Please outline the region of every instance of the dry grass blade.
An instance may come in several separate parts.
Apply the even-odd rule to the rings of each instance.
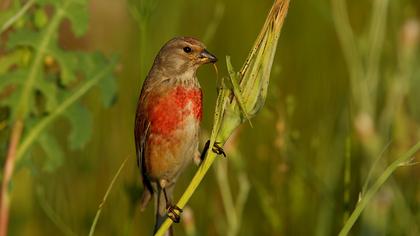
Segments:
[[[104,205],[117,179],[125,165],[129,157],[126,157],[125,159],[120,166],[110,183],[99,206],[97,212],[93,221],[89,232],[89,236],[93,236],[95,231],[96,227],[98,221]]]

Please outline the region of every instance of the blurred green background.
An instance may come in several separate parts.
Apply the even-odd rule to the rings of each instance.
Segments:
[[[289,11],[282,31],[272,72],[268,96],[264,109],[253,121],[253,129],[246,122],[226,147],[228,157],[218,159],[192,198],[180,224],[175,226],[175,235],[336,235],[355,206],[370,171],[374,181],[387,165],[406,151],[420,139],[420,2],[416,0],[363,0],[347,1],[347,9],[363,71],[376,71],[377,80],[367,93],[369,97],[359,96],[353,91],[366,86],[366,78],[352,77],[350,73],[354,68],[346,60],[344,46],[337,35],[337,19],[346,18],[335,6],[339,0],[291,0]],[[108,55],[118,55],[118,63],[115,70],[118,91],[113,106],[105,109],[100,105],[99,92],[96,88],[83,97],[83,103],[92,113],[92,137],[81,150],[71,152],[65,141],[69,132],[69,125],[62,121],[55,122],[52,129],[65,153],[64,163],[52,172],[44,171],[35,163],[18,168],[14,176],[10,220],[9,235],[87,235],[99,204],[112,178],[124,159],[129,158],[105,205],[95,235],[151,235],[154,221],[153,206],[140,213],[138,204],[141,192],[140,177],[136,164],[133,131],[135,109],[141,86],[157,52],[166,41],[175,36],[186,35],[202,39],[209,50],[218,56],[219,76],[227,75],[224,57],[230,54],[234,67],[239,69],[253,44],[273,1],[213,0],[131,1],[91,0],[88,5],[89,21],[87,33],[81,37],[74,36],[66,21],[60,26],[59,39],[61,47],[72,50],[100,51]],[[350,235],[420,235],[420,165],[409,165],[398,169],[391,179],[378,192],[352,230]],[[203,142],[208,139],[216,95],[216,75],[212,66],[205,66],[197,73],[204,92]],[[191,165],[177,184],[175,198],[179,198],[197,168]],[[372,12],[380,2],[385,3],[386,16],[377,25],[371,24]],[[31,158],[42,161],[44,153],[35,148],[31,150]],[[379,30],[380,40],[370,44],[370,35],[374,30]],[[11,127],[8,123],[1,131],[5,135]],[[378,54],[377,63],[370,61],[374,53]],[[3,164],[5,154],[3,147],[1,156]],[[380,47],[372,52],[372,45]],[[411,162],[420,161],[418,157]]]

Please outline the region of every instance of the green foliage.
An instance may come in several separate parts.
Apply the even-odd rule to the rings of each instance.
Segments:
[[[45,161],[44,168],[45,171],[52,171],[62,164],[64,158],[64,154],[59,144],[58,144],[56,139],[48,133],[46,132],[45,132],[39,137],[38,142],[41,147],[45,152],[47,159],[47,161]]]
[[[60,44],[58,37],[58,28],[63,20],[69,19],[72,31],[76,37],[81,37],[86,33],[88,25],[88,11],[87,0],[64,0],[60,1],[44,0],[35,1],[34,5],[26,14],[15,21],[24,20],[18,27],[15,23],[7,33],[8,39],[5,43],[6,54],[0,59],[0,91],[7,95],[0,100],[0,107],[9,110],[10,114],[6,121],[8,128],[18,119],[23,119],[25,124],[30,120],[36,120],[40,123],[50,114],[60,109],[72,94],[91,80],[111,63],[100,53],[65,50]],[[70,149],[75,150],[83,148],[90,139],[92,132],[92,118],[89,110],[83,106],[83,102],[76,100],[68,109],[61,113],[71,126],[71,130],[68,136],[67,143]],[[46,155],[44,170],[52,171],[63,162],[64,154],[53,130],[45,131],[46,125],[38,126],[42,129],[31,133],[31,128],[37,125],[31,126],[27,125],[25,134],[34,133],[40,137],[30,139],[37,143]],[[106,74],[101,76],[105,79],[95,80],[102,93],[102,103],[104,107],[109,107],[116,96],[116,81],[108,69]],[[54,8],[52,14],[47,15],[45,9],[47,5]],[[13,17],[18,8],[11,8],[11,13],[6,16]],[[21,1],[14,1],[15,6],[21,6]],[[0,23],[7,22],[2,17]],[[26,136],[22,136],[24,141]]]
[[[86,108],[79,104],[75,104],[66,111],[65,115],[71,124],[72,128],[72,132],[70,133],[68,141],[71,149],[79,149],[83,147],[89,139],[91,135],[92,131],[92,120],[89,112]]]

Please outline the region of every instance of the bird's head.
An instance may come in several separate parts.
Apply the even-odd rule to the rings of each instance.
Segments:
[[[190,37],[176,37],[167,42],[161,49],[155,61],[155,65],[156,65],[170,73],[182,74],[190,72],[194,73],[200,65],[210,63],[214,63],[218,60],[214,55],[207,51],[205,45],[197,39]]]

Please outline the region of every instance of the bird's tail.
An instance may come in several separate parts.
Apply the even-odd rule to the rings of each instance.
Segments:
[[[155,234],[166,219],[167,217],[167,205],[165,194],[163,190],[159,188],[158,192],[155,196],[156,205],[156,219],[154,229],[154,234]],[[171,225],[168,231],[163,235],[168,236],[173,236],[173,229]],[[171,196],[167,196],[169,200],[170,198],[171,200]]]

